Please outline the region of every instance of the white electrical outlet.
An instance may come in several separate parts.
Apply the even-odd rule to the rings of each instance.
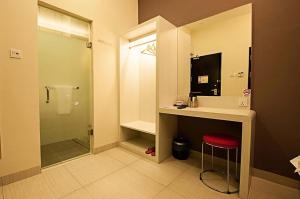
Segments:
[[[247,107],[249,104],[249,98],[246,96],[241,96],[243,97],[239,97],[239,106],[242,107]]]
[[[12,49],[14,48],[10,49],[10,58],[12,58],[21,59],[22,57],[22,51],[18,49]]]

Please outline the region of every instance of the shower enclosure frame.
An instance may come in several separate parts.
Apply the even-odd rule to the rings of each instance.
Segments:
[[[88,110],[90,117],[90,126],[87,130],[87,134],[89,139],[89,152],[85,154],[81,155],[68,159],[52,164],[48,166],[42,167],[45,168],[50,167],[58,164],[62,164],[63,163],[92,153],[94,148],[94,87],[93,58],[93,50],[92,46],[93,36],[93,20],[87,18],[82,16],[75,13],[73,13],[63,9],[44,2],[42,1],[38,1],[38,6],[44,7],[49,9],[63,14],[77,19],[85,22],[89,24],[90,33],[89,34],[89,38],[86,44],[86,47],[91,49],[90,56],[90,63],[89,70],[90,80],[89,78],[90,100],[89,98],[90,103],[89,110]],[[73,37],[77,37],[75,36],[73,35]],[[41,132],[40,130],[40,134],[41,136]],[[77,86],[76,89],[78,89]],[[40,118],[39,121],[41,121]],[[39,115],[41,114],[40,112]]]

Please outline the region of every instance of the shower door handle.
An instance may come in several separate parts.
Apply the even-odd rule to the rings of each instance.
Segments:
[[[89,129],[88,131],[88,135],[93,136],[94,134],[94,130],[93,129]]]
[[[49,89],[46,85],[45,87],[46,91],[46,96],[47,100],[46,98],[46,103],[49,103],[50,101],[50,96]]]

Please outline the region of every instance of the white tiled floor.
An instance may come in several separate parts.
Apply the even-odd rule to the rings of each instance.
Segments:
[[[184,197],[173,191],[169,189],[171,188],[166,187],[168,188],[164,188],[154,199],[185,199]]]
[[[17,182],[4,186],[1,190],[3,194],[0,191],[0,199],[4,196],[4,199],[50,199],[54,198],[69,199],[151,199],[213,199],[238,198],[237,195],[228,195],[215,192],[204,186],[199,180],[200,166],[200,161],[193,159],[186,161],[179,161],[171,158],[160,164],[157,164],[133,154],[120,148],[115,148],[96,155],[91,155],[57,166],[45,170],[39,175]],[[260,191],[259,189],[252,193],[252,199],[257,199]],[[259,197],[259,199],[264,198],[272,198],[269,193],[265,193],[264,197]],[[288,195],[293,197],[296,195]]]
[[[121,162],[126,165],[130,164],[134,162],[139,159],[140,159],[140,156],[135,155],[124,150],[120,150],[120,148],[118,147],[111,149],[104,152],[103,153]]]
[[[112,158],[107,155],[103,154],[100,154],[96,155],[90,155],[71,162],[65,165],[65,166],[71,173],[78,182],[83,186],[95,181],[109,174],[126,166],[126,165],[117,160]]]
[[[188,199],[215,199],[234,198],[232,199],[238,198],[237,194],[231,194],[231,195],[219,193],[212,190],[206,187],[199,179],[200,168],[192,168],[183,173],[180,177],[176,178],[169,186],[170,190],[174,191]]]
[[[187,165],[182,164],[178,161],[174,159],[170,159],[166,160],[163,164],[158,164],[150,160],[141,159],[130,165],[129,167],[148,177],[157,182],[166,186],[170,184],[174,179],[186,170],[187,170]]]
[[[27,179],[13,183],[3,187],[3,192],[4,198],[15,199],[36,199],[40,198],[47,199],[51,199],[55,198],[54,192],[50,190],[50,185],[48,185],[44,174],[40,174],[42,175],[37,175]],[[68,187],[68,183],[64,186]]]
[[[150,199],[157,195],[164,187],[164,186],[156,182],[134,170],[128,167],[122,169],[86,187],[86,188],[93,198],[102,198],[104,199],[121,198],[142,199],[140,198]]]

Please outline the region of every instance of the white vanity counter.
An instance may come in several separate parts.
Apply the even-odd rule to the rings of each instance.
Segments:
[[[255,111],[251,110],[241,109],[231,109],[219,108],[205,107],[189,108],[189,107],[182,109],[177,109],[177,107],[173,106],[167,106],[169,107],[164,107],[159,109],[160,114],[161,113],[177,115],[195,117],[199,117],[204,118],[221,120],[232,121],[240,122],[247,121],[252,118],[255,117]]]
[[[160,154],[162,157],[166,157],[171,154],[170,147],[164,147],[167,146],[171,146],[171,142],[172,138],[176,133],[177,129],[177,125],[176,120],[177,116],[196,117],[201,118],[221,120],[227,121],[240,122],[242,123],[241,157],[240,172],[240,182],[239,197],[242,199],[247,199],[248,197],[249,190],[251,179],[252,154],[253,148],[253,140],[255,128],[255,117],[256,113],[252,110],[240,109],[231,109],[221,108],[203,107],[193,108],[177,109],[177,107],[171,106],[164,107],[159,108],[160,121],[160,125],[159,129],[160,133],[159,143],[158,145],[161,149]]]

